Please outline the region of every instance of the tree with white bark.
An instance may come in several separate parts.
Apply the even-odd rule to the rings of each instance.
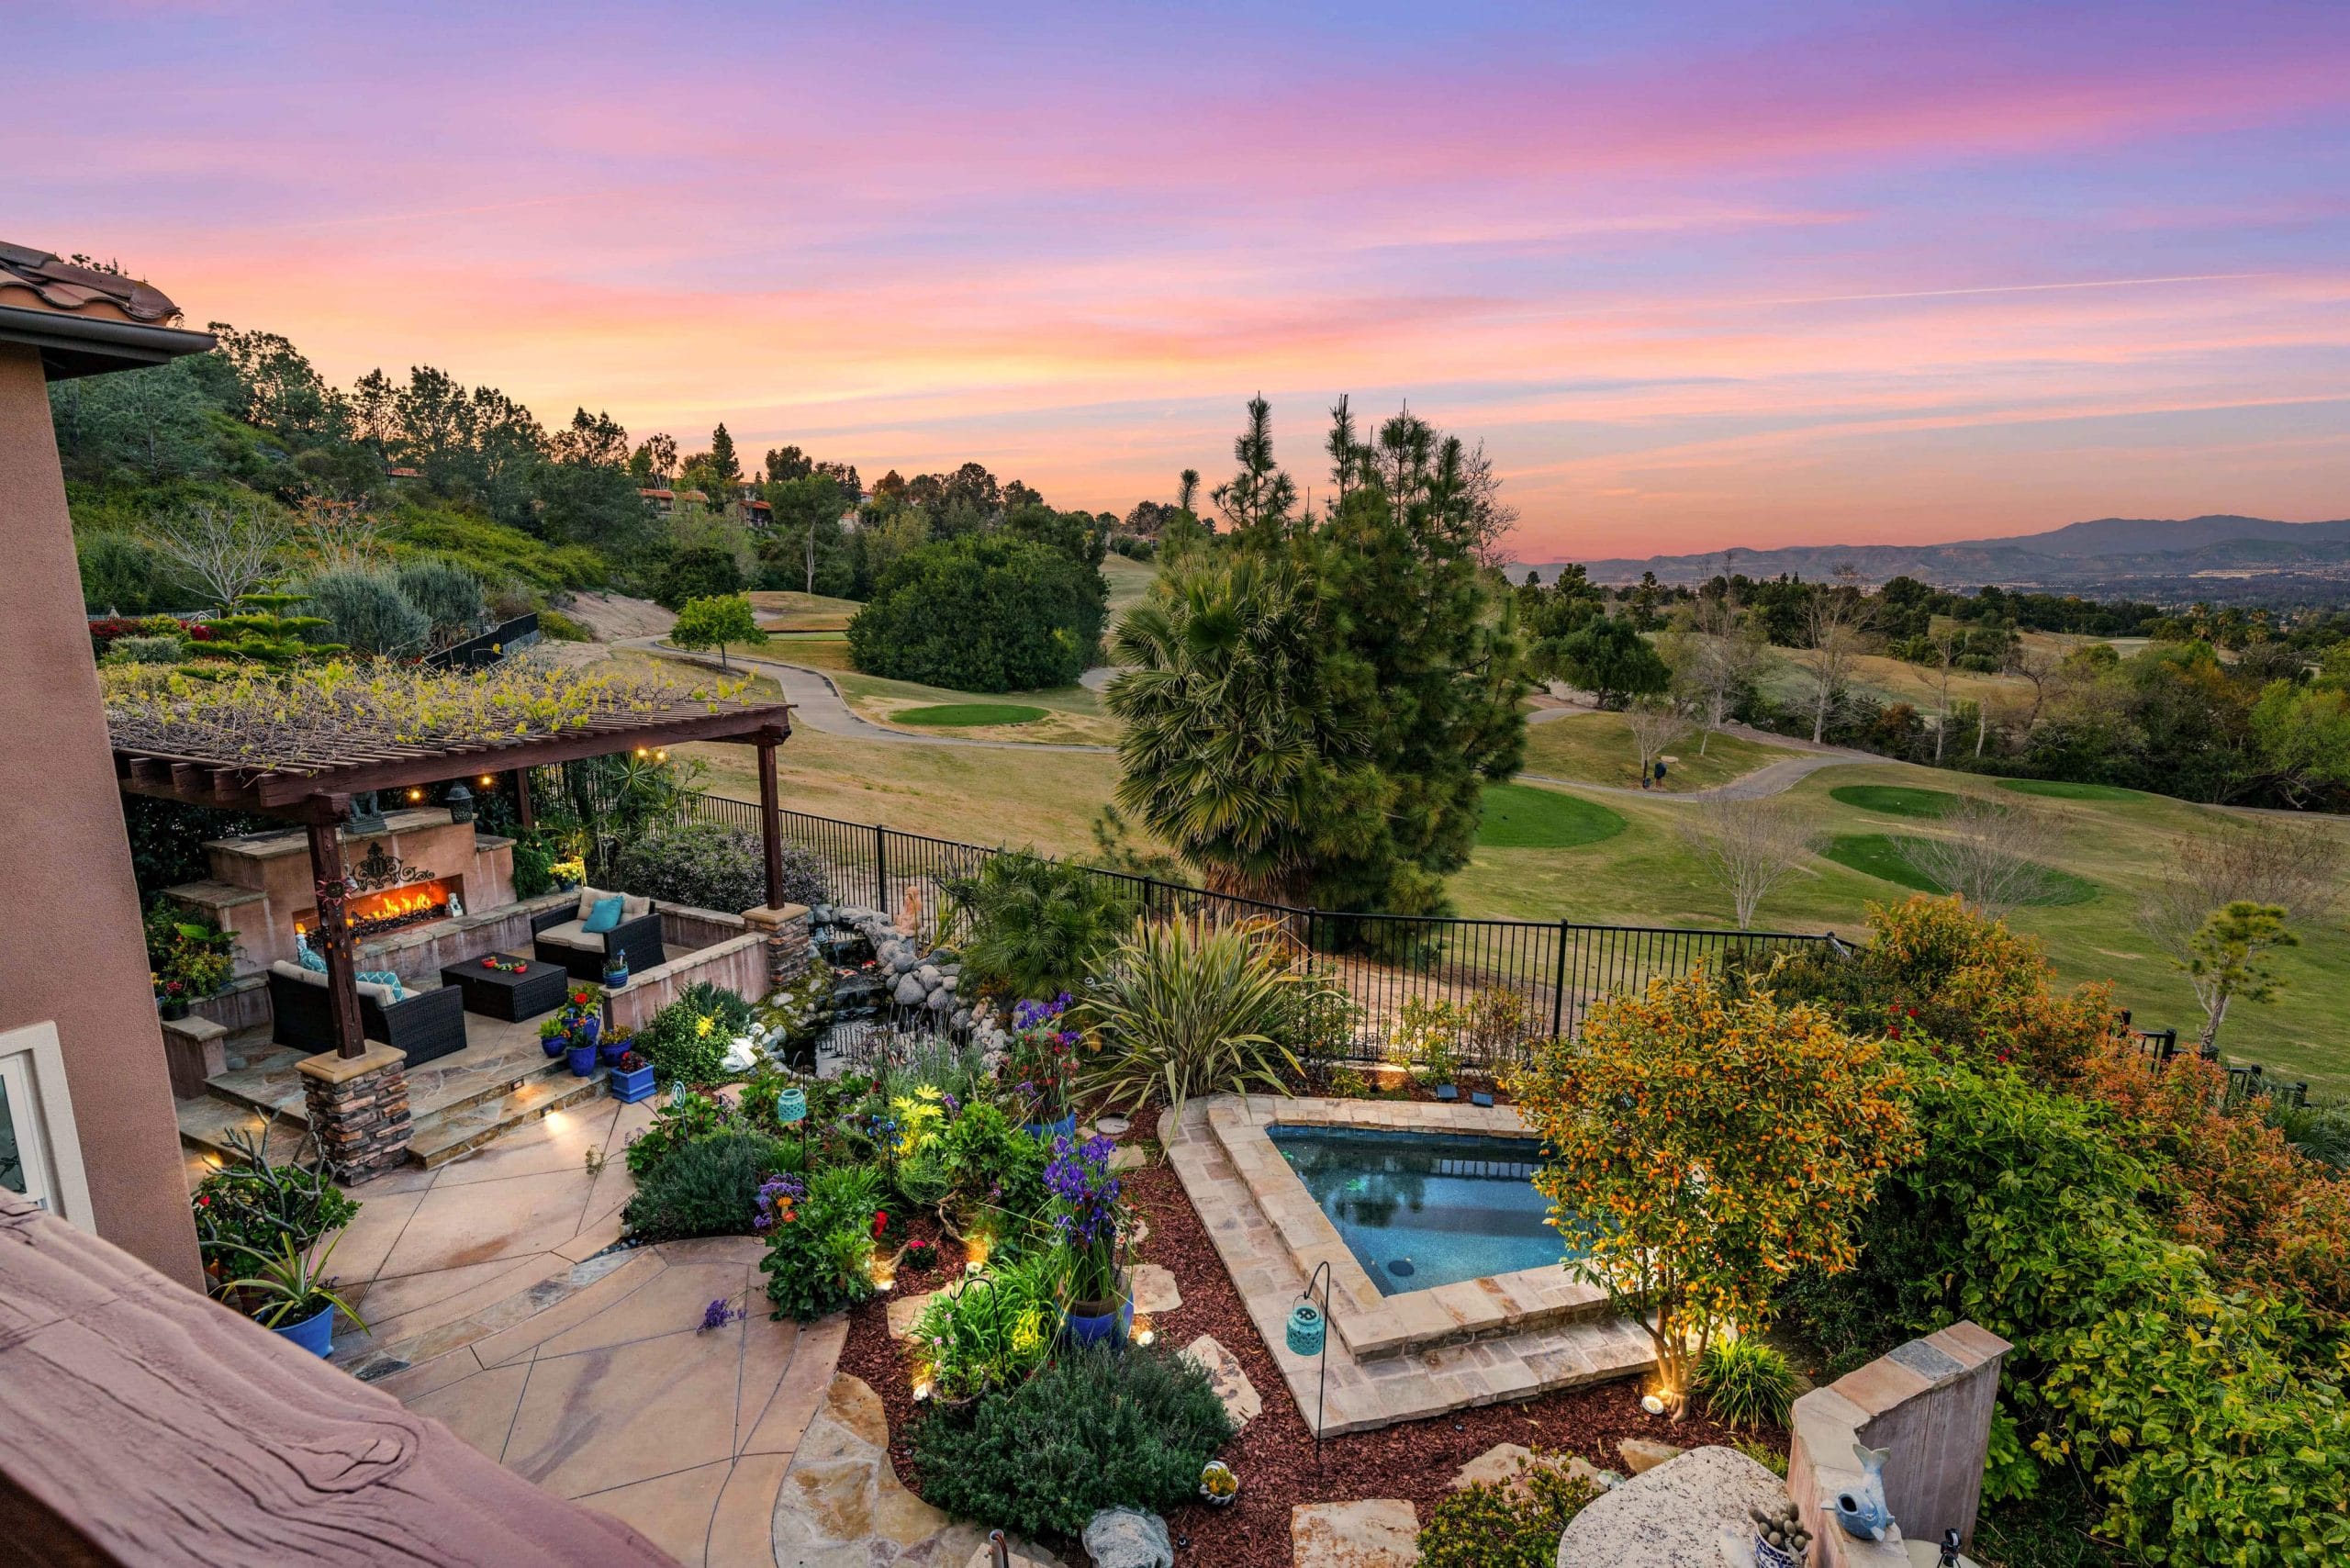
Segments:
[[[1674,678],[1674,689],[1701,727],[1699,756],[1706,755],[1711,734],[1725,727],[1740,697],[1762,673],[1770,656],[1762,625],[1729,594],[1700,596],[1657,641]]]
[[[1827,724],[1848,685],[1852,664],[1865,650],[1872,609],[1855,566],[1846,565],[1836,567],[1830,581],[1812,591],[1804,613],[1807,646],[1796,654],[1797,660],[1809,677],[1813,711],[1812,742],[1823,745]]]
[[[147,543],[176,567],[190,586],[223,608],[270,583],[285,569],[288,534],[275,515],[259,502],[241,505],[200,501],[151,522],[146,532]]]
[[[2048,902],[2063,885],[2064,873],[2047,863],[2061,848],[2062,832],[2053,819],[2034,811],[1969,796],[1940,820],[1941,833],[1900,840],[1901,851],[1913,868],[1944,890],[1957,893],[1986,919],[1998,921],[2021,905]]]
[[[1774,890],[1799,872],[1819,846],[1819,836],[1799,808],[1783,797],[1744,800],[1719,798],[1703,801],[1681,825],[1683,836],[1717,885],[1729,896],[1738,929],[1750,930],[1759,907]]]
[[[1677,704],[1668,698],[1637,698],[1626,710],[1627,726],[1638,755],[1639,776],[1643,788],[1648,787],[1655,762],[1665,748],[1690,732],[1691,721]]]

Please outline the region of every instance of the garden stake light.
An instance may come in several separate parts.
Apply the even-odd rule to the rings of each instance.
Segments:
[[[1300,1304],[1292,1308],[1285,1327],[1285,1342],[1293,1354],[1318,1357],[1320,1363],[1315,1432],[1316,1468],[1320,1468],[1327,1362],[1327,1314],[1331,1280],[1329,1261],[1319,1263],[1300,1297]],[[1322,1284],[1322,1302],[1318,1307],[1312,1299],[1315,1282]]]

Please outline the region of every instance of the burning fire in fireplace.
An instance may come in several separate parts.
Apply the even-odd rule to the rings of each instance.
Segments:
[[[435,879],[373,892],[352,895],[345,907],[354,935],[364,938],[443,918],[451,913],[451,900],[462,892],[462,879]],[[315,911],[296,918],[296,933],[307,935],[315,919]]]

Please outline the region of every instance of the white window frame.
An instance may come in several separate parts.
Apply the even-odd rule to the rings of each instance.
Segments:
[[[29,1197],[51,1213],[84,1228],[94,1228],[94,1217],[57,1029],[51,1021],[0,1031],[0,1081],[5,1083]]]

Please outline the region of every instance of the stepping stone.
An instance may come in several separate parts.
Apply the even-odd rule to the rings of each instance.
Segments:
[[[1637,1477],[1680,1456],[1686,1450],[1680,1447],[1661,1441],[1640,1439],[1627,1439],[1619,1440],[1618,1449],[1629,1473]]]
[[[1127,1118],[1116,1115],[1105,1115],[1096,1119],[1094,1126],[1101,1134],[1114,1137],[1122,1136],[1129,1130],[1131,1124]]]
[[[1579,1456],[1571,1456],[1562,1462],[1538,1459],[1526,1446],[1505,1442],[1486,1451],[1461,1467],[1450,1484],[1456,1491],[1473,1484],[1499,1484],[1521,1495],[1526,1492],[1525,1474],[1533,1468],[1559,1469],[1572,1478],[1583,1480],[1605,1490],[1600,1472]]]
[[[1147,1163],[1147,1157],[1144,1150],[1138,1146],[1123,1145],[1114,1149],[1108,1162],[1108,1170],[1114,1172],[1142,1169]]]
[[[1172,1312],[1181,1308],[1182,1302],[1177,1282],[1169,1271],[1159,1265],[1144,1263],[1136,1265],[1131,1270],[1135,1308],[1137,1312],[1155,1315]]]
[[[1237,1358],[1213,1336],[1202,1335],[1183,1350],[1182,1355],[1203,1367],[1233,1423],[1237,1433],[1262,1413],[1262,1401]]]
[[[892,1297],[887,1306],[888,1332],[890,1338],[901,1339],[906,1338],[936,1292]]]
[[[1292,1511],[1292,1568],[1404,1568],[1418,1562],[1416,1510],[1409,1500],[1376,1499],[1339,1503],[1294,1506]]]

